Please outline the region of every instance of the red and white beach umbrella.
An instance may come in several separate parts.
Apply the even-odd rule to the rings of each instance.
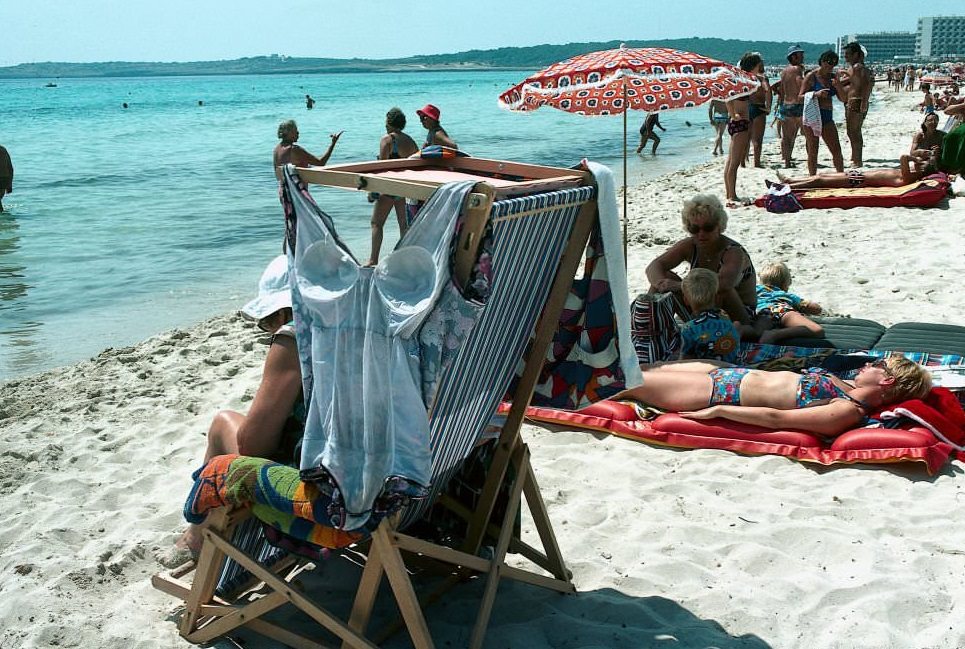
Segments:
[[[624,244],[626,248],[626,177],[627,139],[626,114],[628,109],[653,112],[696,107],[713,99],[730,100],[751,94],[760,85],[755,76],[721,61],[690,52],[665,48],[621,48],[583,54],[554,64],[538,72],[501,94],[498,99],[499,106],[510,110],[524,112],[547,106],[586,116],[624,115]]]

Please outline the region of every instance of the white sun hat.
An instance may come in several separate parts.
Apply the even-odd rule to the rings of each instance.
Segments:
[[[241,310],[241,314],[248,319],[258,321],[284,308],[291,308],[291,295],[289,281],[288,264],[287,255],[279,255],[268,264],[259,281],[259,293],[257,297],[246,304]]]

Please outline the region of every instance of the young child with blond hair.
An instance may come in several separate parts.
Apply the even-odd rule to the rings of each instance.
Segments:
[[[719,281],[716,272],[703,268],[692,268],[682,281],[681,288],[684,300],[693,314],[692,318],[681,326],[681,359],[708,359],[735,362],[740,336],[733,322],[716,304]]]
[[[823,327],[803,314],[818,315],[824,310],[818,303],[804,299],[788,291],[791,283],[791,272],[783,262],[774,262],[763,267],[758,273],[758,278],[761,283],[757,287],[757,313],[759,321],[770,325],[772,328],[763,332],[760,337],[760,342],[773,344],[788,338],[804,336],[809,337],[819,337],[823,335]]]

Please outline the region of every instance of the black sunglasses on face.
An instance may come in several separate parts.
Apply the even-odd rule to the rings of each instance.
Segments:
[[[701,231],[708,233],[713,232],[718,226],[718,224],[704,224],[701,226],[699,225],[689,224],[686,229],[691,234],[696,234]]]

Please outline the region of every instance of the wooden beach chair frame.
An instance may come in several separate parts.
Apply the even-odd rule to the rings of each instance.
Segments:
[[[383,521],[373,533],[349,620],[339,619],[298,591],[290,582],[305,567],[302,561],[283,576],[277,567],[270,571],[229,542],[234,527],[250,514],[248,510],[223,508],[210,512],[203,533],[204,542],[197,561],[152,577],[153,586],[186,602],[179,624],[180,635],[195,643],[205,643],[243,626],[295,648],[319,648],[329,646],[261,619],[264,614],[290,602],[342,641],[341,647],[377,647],[365,634],[383,576],[387,578],[405,626],[416,649],[434,648],[422,608],[455,584],[477,574],[487,579],[469,646],[481,648],[501,578],[509,578],[564,593],[575,592],[532,468],[528,446],[521,439],[520,428],[569,291],[598,217],[596,197],[580,206],[535,330],[525,351],[526,362],[512,396],[512,404],[495,449],[477,507],[471,512],[443,496],[437,501],[468,521],[468,533],[459,551],[400,532],[399,514]],[[393,160],[326,168],[297,169],[304,182],[381,192],[420,200],[429,197],[436,186],[426,182],[381,178],[370,172],[416,166],[439,166],[461,170],[503,173],[531,178],[529,188],[559,188],[560,178],[565,185],[592,185],[593,177],[587,172],[468,158],[440,161]],[[486,184],[478,184],[469,198],[455,261],[454,275],[470,268],[494,198],[500,193]],[[225,556],[231,557],[264,583],[270,592],[262,598],[239,605],[214,596],[220,563]],[[433,560],[447,566],[445,583],[420,603],[402,555]],[[523,542],[517,535],[516,519],[524,497],[533,518],[541,549]],[[509,566],[505,559],[509,552],[519,554],[549,574]],[[497,539],[491,560],[477,556],[487,534]],[[508,504],[500,520],[492,520],[499,492],[509,492]],[[512,218],[536,214],[543,210],[528,210]],[[190,584],[183,579],[192,571],[196,572]]]

